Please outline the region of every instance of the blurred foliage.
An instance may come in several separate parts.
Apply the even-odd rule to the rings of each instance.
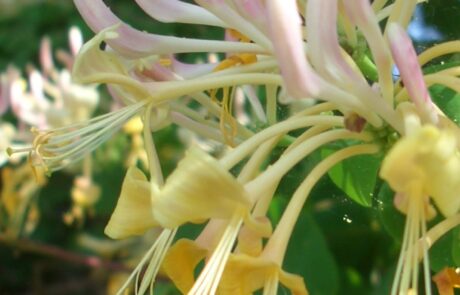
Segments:
[[[337,167],[315,187],[299,220],[289,247],[285,263],[286,270],[303,275],[311,295],[356,294],[388,294],[402,236],[404,217],[392,207],[392,192],[376,176],[376,168],[361,174],[354,168],[371,163],[374,167],[376,159],[366,159],[347,161],[341,165],[352,167],[344,170]],[[127,268],[122,265],[131,256],[120,247],[105,247],[103,230],[115,205],[125,171],[124,160],[130,140],[124,135],[119,134],[94,153],[94,180],[102,187],[102,195],[95,207],[94,215],[88,217],[83,226],[68,226],[63,221],[63,214],[69,210],[71,203],[69,194],[73,178],[67,171],[54,174],[47,185],[36,198],[40,211],[40,222],[32,235],[20,237],[16,242],[0,237],[0,294],[106,294],[118,280],[120,274],[125,276]],[[42,1],[12,10],[0,9],[0,73],[11,64],[23,69],[30,63],[37,64],[37,54],[41,38],[46,35],[53,41],[53,48],[66,47],[67,39],[67,29],[72,25],[77,25],[82,31],[87,41],[92,35],[69,0],[59,1]],[[163,24],[153,21],[131,1],[106,1],[119,16],[137,28],[159,33],[187,37],[222,38],[223,30],[206,27]],[[426,25],[431,26],[440,32],[444,39],[451,40],[460,38],[460,27],[457,20],[460,15],[460,3],[454,0],[433,0],[421,5]],[[299,183],[315,163],[321,159],[321,153],[317,152],[297,166],[283,182],[270,209],[270,215],[276,224],[294,186]],[[166,175],[172,171],[183,153],[183,148],[172,126],[154,135]],[[457,230],[445,236],[431,251],[431,261],[434,271],[446,264],[456,266],[460,264],[459,235]],[[431,92],[438,105],[457,121],[460,117],[459,97],[448,89],[432,86]],[[81,237],[87,234],[100,239],[97,247],[88,248],[81,243]],[[175,289],[163,280],[157,286],[158,294],[176,294]],[[192,226],[184,228],[179,236],[196,235],[196,228]],[[361,191],[349,191],[348,181],[359,187]],[[331,146],[322,153],[329,153],[335,148]],[[89,263],[88,256],[98,262],[94,264]],[[183,59],[193,59],[197,56],[184,56]],[[349,178],[342,171],[349,171]],[[445,249],[451,249],[448,255]]]

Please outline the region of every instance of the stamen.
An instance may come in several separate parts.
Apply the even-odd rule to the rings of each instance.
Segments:
[[[273,272],[267,279],[264,286],[263,295],[276,295],[278,290],[279,280],[279,274],[276,270],[276,272]]]
[[[136,274],[135,294],[144,294],[148,287],[152,295],[153,293],[153,286],[158,272],[162,262],[174,239],[177,229],[172,230],[166,229],[163,230],[161,239],[156,249],[153,253],[151,260],[145,272],[140,285],[138,284],[139,280],[140,272]]]
[[[421,194],[416,192],[407,196],[411,198],[407,209],[407,218],[404,232],[403,243],[398,261],[396,273],[391,292],[392,295],[412,294],[417,294],[419,269],[419,259],[420,255],[419,251],[422,250],[424,279],[425,290],[424,294],[431,295],[430,272],[429,265],[428,248],[426,243],[423,244],[421,249],[417,242],[421,236],[426,236],[426,215],[427,205]]]
[[[229,256],[243,221],[243,218],[241,212],[236,212],[230,221],[230,222],[220,240],[219,243],[208,262],[195,283],[193,287],[188,294],[191,295],[215,294],[217,288]]]
[[[17,149],[11,148],[7,149],[10,154],[17,153],[29,152],[29,159],[33,168],[40,167],[44,169],[46,173],[51,173],[80,160],[87,154],[93,151],[101,144],[107,140],[118,130],[144,106],[147,102],[141,102],[128,106],[118,111],[109,113],[105,115],[86,121],[55,129],[46,131],[40,131],[34,128],[31,131],[36,135],[31,147]]]
[[[128,287],[132,280],[136,277],[135,283],[136,281],[135,293],[138,294],[138,289],[139,275],[149,259],[150,261],[148,268],[141,283],[141,287],[145,284],[149,285],[150,284],[144,283],[145,279],[149,283],[154,281],[160,264],[171,243],[172,240],[176,234],[176,230],[164,229],[160,235],[156,240],[152,246],[147,252],[141,260],[137,266],[123,285],[118,291],[115,295],[122,295]],[[150,269],[150,277],[146,277]]]

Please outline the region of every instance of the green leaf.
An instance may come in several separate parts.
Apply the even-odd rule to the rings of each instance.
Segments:
[[[386,231],[397,241],[402,241],[403,234],[405,221],[405,216],[398,211],[393,204],[394,194],[395,194],[388,185],[389,184],[384,183],[380,189],[376,199],[377,208],[377,215]]]
[[[435,85],[429,88],[430,94],[433,100],[440,109],[453,121],[458,125],[460,124],[460,94],[444,86],[439,85]]]
[[[333,295],[338,293],[339,289],[339,276],[338,267],[331,252],[330,252],[323,234],[321,230],[311,214],[305,210],[299,218],[288,247],[285,262],[284,269],[289,272],[301,275],[304,279],[310,295]],[[281,291],[280,294],[286,294]]]
[[[457,266],[460,265],[460,227],[458,226],[452,230],[453,234],[452,247],[452,254],[453,260]]]
[[[372,155],[360,155],[345,160],[334,166],[328,173],[333,182],[350,198],[359,204],[365,207],[371,207],[373,195],[375,189],[376,181],[381,161],[381,159]],[[325,158],[334,152],[344,147],[341,145],[335,145],[333,146],[328,146],[322,150],[322,157]]]
[[[455,257],[453,257],[454,251],[459,251],[454,249],[454,245],[458,246],[458,240],[454,236],[454,232],[450,231],[443,236],[437,241],[433,245],[429,250],[430,263],[430,267],[434,272],[438,272],[447,267],[455,267],[458,265],[455,261]]]

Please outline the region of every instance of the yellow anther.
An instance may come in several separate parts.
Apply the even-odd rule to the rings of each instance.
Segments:
[[[222,88],[222,98],[220,101],[217,97],[217,89],[210,90],[210,96],[212,101],[216,103],[221,107],[220,120],[220,128],[223,137],[226,144],[230,146],[234,146],[234,142],[233,140],[237,133],[237,124],[235,118],[231,115],[232,111],[233,99],[234,94],[229,87],[224,87],[226,88]]]
[[[229,34],[230,35],[241,42],[245,42],[247,43],[251,42],[251,39],[250,39],[246,36],[238,31],[233,29],[227,29],[227,31]]]
[[[241,54],[233,55],[224,60],[215,67],[213,71],[215,72],[219,71],[235,66],[241,65],[245,65],[257,62],[257,56],[254,54],[245,53]]]
[[[230,146],[234,146],[234,138],[237,134],[236,121],[232,115],[231,116],[232,111],[233,91],[230,95],[230,89],[226,86],[223,90],[223,94],[221,110],[220,123],[220,128],[226,144]]]
[[[168,58],[162,58],[159,60],[159,64],[163,66],[167,67],[172,65],[172,60]]]

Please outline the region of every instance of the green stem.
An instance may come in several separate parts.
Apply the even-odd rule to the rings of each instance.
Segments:
[[[287,207],[275,231],[265,247],[263,255],[267,256],[273,261],[281,265],[285,254],[289,239],[306,200],[311,190],[320,178],[335,165],[347,158],[362,154],[370,154],[378,152],[378,146],[371,144],[362,144],[364,145],[353,146],[345,148],[331,155],[319,163],[310,173],[307,177],[297,189]]]

